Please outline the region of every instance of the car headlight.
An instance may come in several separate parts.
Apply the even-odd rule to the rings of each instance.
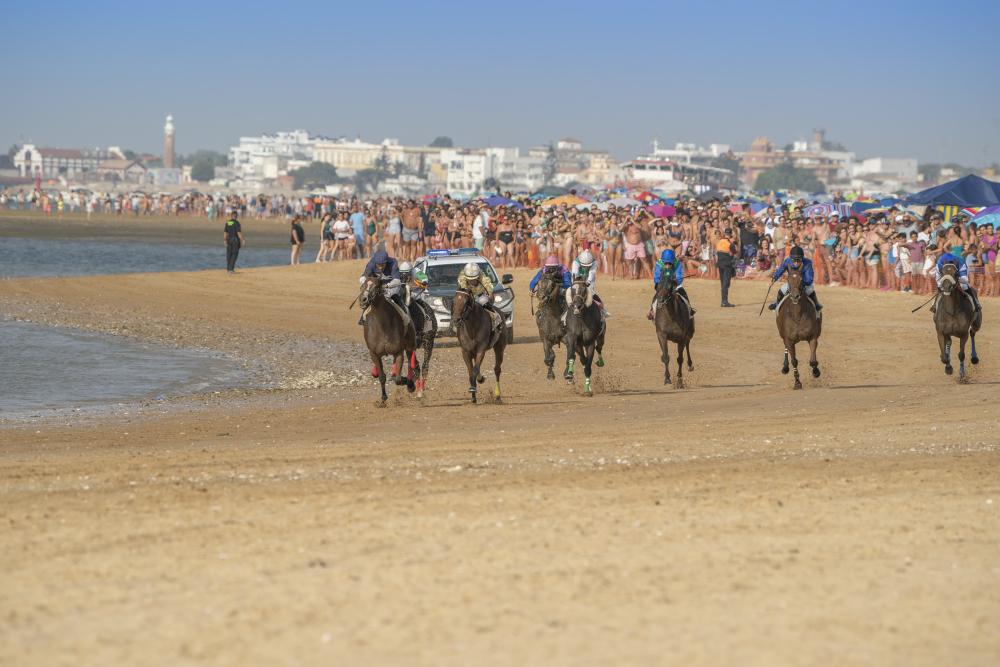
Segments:
[[[494,302],[498,304],[503,302],[504,300],[504,295],[499,294],[495,294],[497,295],[494,295]]]
[[[434,297],[432,300],[432,305],[436,307],[443,307],[443,299],[440,297]]]

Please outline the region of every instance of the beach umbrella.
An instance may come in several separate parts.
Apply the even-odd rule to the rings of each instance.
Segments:
[[[676,208],[673,206],[669,206],[665,204],[659,203],[646,207],[646,210],[650,212],[658,218],[666,218],[676,216]]]
[[[563,195],[569,194],[569,190],[565,188],[557,186],[545,186],[536,191],[535,195],[540,195],[546,198],[557,197]]]
[[[828,216],[838,209],[832,204],[814,204],[803,208],[803,216],[808,217]]]
[[[523,208],[521,204],[510,199],[497,195],[493,195],[483,200],[486,205],[491,207],[504,206]]]
[[[993,225],[994,229],[1000,228],[1000,205],[983,208],[975,215],[972,220],[977,226],[986,225]]]
[[[586,204],[587,200],[574,195],[567,194],[543,201],[543,205],[548,206],[556,206],[560,205],[573,206],[580,204]]]
[[[641,202],[635,199],[624,197],[619,197],[612,199],[608,200],[608,203],[620,208],[621,207],[630,207],[639,205]]]

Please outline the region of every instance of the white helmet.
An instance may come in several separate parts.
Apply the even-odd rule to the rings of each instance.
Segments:
[[[481,273],[480,267],[477,263],[471,262],[466,264],[463,270],[463,274],[470,279],[475,279],[479,277]]]
[[[589,250],[585,250],[578,256],[577,260],[580,265],[585,267],[589,267],[593,265],[595,260],[593,254]]]
[[[408,261],[404,261],[399,264],[399,269],[400,273],[411,273],[413,268],[412,264]]]

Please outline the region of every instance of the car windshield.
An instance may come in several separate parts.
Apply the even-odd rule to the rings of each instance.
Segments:
[[[457,288],[458,277],[465,265],[460,263],[440,264],[429,263],[426,270],[429,289],[435,291],[450,291]],[[490,280],[495,287],[499,285],[499,281],[493,268],[488,262],[482,261],[477,263],[481,270]]]

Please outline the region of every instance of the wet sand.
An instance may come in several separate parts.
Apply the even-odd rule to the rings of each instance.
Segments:
[[[230,352],[242,362],[259,361],[273,380],[271,387],[194,400],[159,414],[116,414],[103,419],[7,426],[0,431],[0,557],[6,565],[0,597],[1,664],[618,664],[655,663],[993,665],[1000,661],[1000,563],[1000,443],[997,303],[987,299],[979,365],[964,386],[943,374],[928,313],[909,314],[919,297],[824,288],[827,320],[819,350],[823,376],[798,393],[778,371],[782,355],[772,316],[756,317],[765,285],[741,282],[733,290],[734,309],[718,309],[718,284],[692,280],[688,288],[700,313],[687,389],[664,387],[653,326],[645,320],[649,285],[601,280],[600,291],[611,311],[605,368],[596,370],[593,399],[561,381],[547,382],[525,292],[529,272],[516,270],[516,338],[503,369],[504,403],[469,406],[460,356],[449,340],[435,351],[427,396],[420,401],[398,389],[387,408],[378,409],[353,310],[359,263],[249,270],[0,282],[0,314]],[[197,236],[200,226],[163,223],[171,235]]]

